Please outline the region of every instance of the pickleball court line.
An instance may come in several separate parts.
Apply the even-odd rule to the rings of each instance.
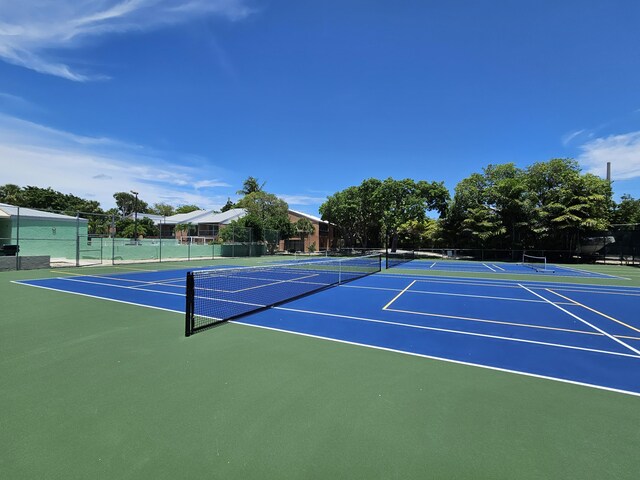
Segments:
[[[498,367],[435,356],[368,344],[357,342],[338,339],[319,335],[300,332],[279,328],[242,322],[243,321],[234,321],[233,323],[244,326],[268,330],[339,343],[395,353],[407,355],[459,365],[475,367],[494,371],[519,375],[535,378],[591,388],[618,393],[640,397],[640,392],[637,392],[572,380],[565,379],[522,371]]]
[[[603,330],[560,306],[531,290],[526,287],[521,285],[524,289],[536,296],[543,299],[551,305],[560,310],[566,313],[576,319],[584,323],[594,329],[602,333],[614,341],[618,343],[628,349],[634,352],[640,359],[640,351],[634,348]]]

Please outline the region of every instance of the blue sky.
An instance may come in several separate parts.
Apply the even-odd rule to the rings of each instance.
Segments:
[[[23,2],[0,1],[0,182],[47,187],[100,201],[104,209],[113,207],[113,192],[135,190],[149,203],[196,204],[205,208],[219,208],[230,196],[234,201],[245,177],[253,176],[267,182],[265,188],[288,201],[291,208],[315,214],[326,196],[373,176],[443,181],[452,192],[457,182],[490,163],[514,162],[521,167],[559,157],[577,158],[584,170],[604,176],[606,161],[612,162],[615,194],[640,195],[640,2],[576,0],[413,1],[155,0],[30,0]]]

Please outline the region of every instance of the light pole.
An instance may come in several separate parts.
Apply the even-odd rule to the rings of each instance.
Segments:
[[[138,219],[137,221],[138,200],[138,192],[131,190],[130,192],[135,195],[134,210],[134,240],[137,245],[137,236],[138,238],[137,231],[137,225]]]

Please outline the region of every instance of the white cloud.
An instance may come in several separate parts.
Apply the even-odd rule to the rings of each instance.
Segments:
[[[232,20],[239,20],[253,13],[243,0],[33,0],[18,2],[14,0],[0,0],[0,57],[7,62],[40,72],[78,81],[102,79],[107,77],[81,72],[57,60],[53,53],[57,49],[75,49],[84,45],[87,41],[113,34],[132,31],[141,32],[181,23],[209,15],[216,15]]]
[[[583,129],[575,131],[565,134],[562,138],[562,145],[567,146],[570,142],[584,133],[585,133],[585,129]]]
[[[187,204],[196,204],[203,208],[218,208],[226,202],[228,191],[214,192],[213,196],[200,193],[196,185],[209,188],[224,188],[228,184],[221,180],[198,180],[201,175],[212,176],[220,173],[219,169],[210,166],[201,158],[196,167],[185,166],[174,161],[175,154],[169,154],[138,145],[133,145],[107,138],[95,138],[77,135],[12,117],[0,114],[0,169],[3,173],[1,183],[12,183],[22,186],[30,185],[42,187],[50,187],[56,190],[99,201],[105,210],[115,205],[112,195],[117,191],[138,190],[142,199],[148,203],[166,202],[174,205]]]
[[[612,176],[614,180],[620,180],[631,179],[640,177],[640,131],[634,131],[629,133],[609,136],[595,139],[583,144],[580,148],[582,152],[577,158],[580,163],[588,172],[604,177],[606,173],[606,166],[607,162],[611,162],[612,168]]]
[[[213,180],[208,180],[198,181],[193,184],[193,185],[196,189],[205,188],[226,187],[230,187],[231,185],[225,182],[215,179]]]
[[[324,197],[316,197],[304,195],[277,194],[278,197],[282,199],[290,205],[319,205],[327,199]]]

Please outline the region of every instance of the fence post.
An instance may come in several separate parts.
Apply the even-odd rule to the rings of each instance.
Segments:
[[[20,247],[20,241],[19,237],[20,229],[20,207],[17,207],[16,233],[16,242],[17,248],[15,261],[16,263],[16,270],[19,270],[20,264],[19,259],[20,251],[19,253]]]
[[[78,211],[76,214],[76,267],[80,266],[80,243],[79,228],[79,224],[80,214]]]

